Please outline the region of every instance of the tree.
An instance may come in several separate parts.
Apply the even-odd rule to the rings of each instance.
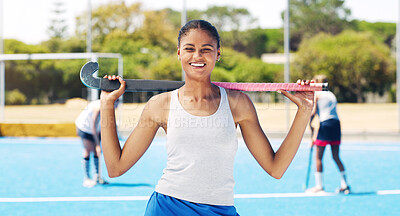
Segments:
[[[242,29],[247,29],[251,27],[254,23],[256,19],[252,17],[249,11],[245,8],[236,8],[229,6],[211,6],[204,11],[203,18],[208,20],[210,22],[220,31],[238,31]]]
[[[100,45],[104,42],[106,36],[116,30],[120,31],[124,31],[131,34],[138,28],[142,25],[143,14],[141,10],[141,4],[137,3],[127,6],[124,1],[119,2],[114,2],[104,5],[102,5],[92,11],[92,35],[94,48],[92,49],[96,50],[100,49]],[[76,33],[79,38],[84,39],[86,38],[87,28],[87,16],[88,15],[84,14],[76,18]]]
[[[55,38],[62,39],[66,38],[67,34],[68,27],[66,23],[65,12],[66,12],[64,2],[63,0],[55,0],[54,5],[54,7],[52,11],[54,17],[51,21],[51,25],[49,26],[48,31],[50,38]]]
[[[283,29],[265,29],[267,40],[264,46],[265,46],[266,53],[283,53],[284,48],[283,46],[284,42]]]
[[[249,11],[245,8],[236,8],[228,6],[211,6],[213,7],[208,7],[203,16],[209,21],[216,27],[218,31],[230,31],[231,39],[232,43],[231,45],[235,50],[239,51],[243,51],[245,45],[241,43],[242,40],[240,32],[241,30],[250,29],[254,23],[255,23],[256,19],[252,17]]]
[[[329,33],[334,35],[340,33],[348,24],[347,20],[352,11],[344,6],[344,0],[290,0],[290,6],[289,10],[290,14],[291,38],[291,43],[290,45],[292,50],[297,50],[298,46],[303,38],[309,38],[321,32]]]
[[[216,66],[212,74],[212,79],[215,81],[243,82],[273,82],[275,78],[275,75],[280,73],[280,71],[283,71],[283,67],[269,64],[263,62],[259,59],[255,58],[250,58],[244,54],[225,47],[222,51],[221,58],[220,62],[216,64]]]
[[[151,68],[152,70],[152,75],[151,79],[164,80],[180,80],[182,79],[181,66],[175,55],[170,55],[169,57],[165,58],[159,60],[157,64],[156,64]]]
[[[177,44],[176,37],[177,39],[177,34],[172,23],[168,21],[167,15],[167,11],[163,10],[159,11],[145,11],[144,16],[145,18],[141,27],[137,29],[137,30],[134,34],[135,38],[143,41],[147,44],[153,46],[159,46],[170,51],[170,52],[175,51]]]
[[[395,37],[396,33],[396,23],[382,23],[384,22],[371,23],[364,21],[353,20],[352,22],[351,22],[354,27],[352,28],[356,31],[368,31],[373,33],[375,37],[386,44],[390,47],[392,47],[392,41]]]
[[[381,94],[385,91],[389,89],[394,80],[394,59],[391,57],[389,48],[383,43],[373,37],[371,33],[359,33],[352,31],[345,31],[335,36],[321,33],[312,38],[304,40],[301,44],[298,52],[292,66],[292,73],[294,78],[302,77],[311,79],[315,74],[325,74],[328,78],[330,87],[338,97],[338,100],[344,102],[364,102],[364,92],[376,92]]]
[[[55,101],[62,97],[63,92],[65,93],[65,90],[69,91],[70,89],[65,86],[63,82],[63,71],[55,68],[55,61],[24,60],[19,61],[11,61],[7,62],[5,76],[7,81],[6,90],[11,91],[17,89],[26,96],[26,100],[31,103],[46,103]],[[5,40],[5,47],[6,53],[49,53],[48,49],[42,45],[28,45],[16,40]],[[71,71],[71,67],[69,67],[67,71]],[[68,94],[63,94],[64,98]],[[76,90],[80,90],[78,87]]]
[[[266,29],[257,28],[253,29],[247,29],[249,30],[239,32],[239,37],[240,39],[236,45],[237,46],[233,46],[233,39],[232,32],[222,32],[221,35],[223,42],[224,46],[234,47],[237,51],[246,53],[250,57],[255,57],[260,58],[262,54],[267,53],[272,53],[283,52],[283,33],[282,29]]]

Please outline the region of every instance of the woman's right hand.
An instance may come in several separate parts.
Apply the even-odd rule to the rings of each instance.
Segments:
[[[100,99],[102,105],[110,105],[114,106],[115,101],[125,92],[126,85],[126,81],[124,81],[122,77],[113,75],[105,75],[103,78],[111,80],[119,80],[120,84],[121,84],[119,89],[110,92],[106,91],[101,91]]]

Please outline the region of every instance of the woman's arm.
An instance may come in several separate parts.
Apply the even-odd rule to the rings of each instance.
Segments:
[[[99,125],[97,124],[100,123],[96,120],[100,117],[100,109],[99,107],[95,107],[92,113],[92,119],[91,126],[92,124],[91,130],[92,128],[92,134],[95,141],[95,144],[98,145],[100,144],[100,139],[99,141],[98,133],[97,129]]]
[[[317,134],[317,132],[316,134],[313,125],[312,127],[312,122],[314,119],[317,112],[317,102],[318,98],[317,93],[314,98],[314,102],[313,107],[311,114],[311,116],[309,124],[311,131],[311,146],[313,145],[315,140],[316,140]]]
[[[256,111],[252,102],[247,96],[242,96],[236,97],[237,105],[233,112],[236,116],[245,142],[249,150],[254,157],[263,169],[273,177],[278,179],[282,177],[293,159],[298,149],[311,115],[314,93],[312,92],[298,92],[294,95],[290,94],[285,91],[280,92],[297,105],[298,109],[290,129],[286,137],[277,151],[275,153],[270,143],[260,126]]]
[[[103,152],[108,173],[110,177],[117,177],[123,174],[131,168],[141,157],[149,147],[160,125],[161,124],[157,121],[158,117],[153,115],[153,114],[157,115],[157,108],[160,102],[159,100],[150,100],[146,105],[139,120],[138,124],[130,135],[125,143],[123,148],[121,149],[117,134],[114,105],[115,100],[119,98],[124,92],[126,84],[122,79],[114,77],[110,79],[119,79],[121,86],[119,89],[112,92],[101,92],[101,133]]]

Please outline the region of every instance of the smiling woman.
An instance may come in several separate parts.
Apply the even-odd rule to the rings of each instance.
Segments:
[[[119,89],[110,92],[102,91],[101,96],[101,134],[104,156],[109,176],[116,177],[125,173],[139,160],[149,147],[158,129],[161,128],[165,131],[167,139],[166,143],[168,156],[167,165],[147,205],[146,215],[212,215],[238,215],[234,206],[234,188],[233,167],[238,144],[236,131],[239,126],[248,149],[259,164],[268,174],[277,179],[281,178],[295,156],[311,114],[313,104],[314,92],[304,91],[291,94],[283,90],[279,91],[297,105],[298,109],[291,128],[278,150],[274,151],[268,139],[261,128],[254,105],[247,95],[241,92],[220,87],[211,82],[211,74],[221,54],[219,35],[215,27],[205,20],[191,20],[179,31],[177,54],[185,73],[186,79],[184,85],[175,90],[157,95],[150,99],[143,110],[139,122],[121,149],[116,131],[114,103],[125,91],[127,82],[120,77],[112,76],[104,76],[110,80],[117,80],[121,83]],[[304,81],[297,84],[304,86],[310,86],[310,81]]]

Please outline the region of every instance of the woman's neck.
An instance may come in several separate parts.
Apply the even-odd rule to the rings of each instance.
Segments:
[[[212,84],[210,80],[206,81],[195,81],[187,80],[184,86],[180,89],[180,93],[185,97],[190,97],[194,99],[195,100],[200,100],[213,98],[217,95],[218,97],[219,93],[219,88],[213,84]]]

